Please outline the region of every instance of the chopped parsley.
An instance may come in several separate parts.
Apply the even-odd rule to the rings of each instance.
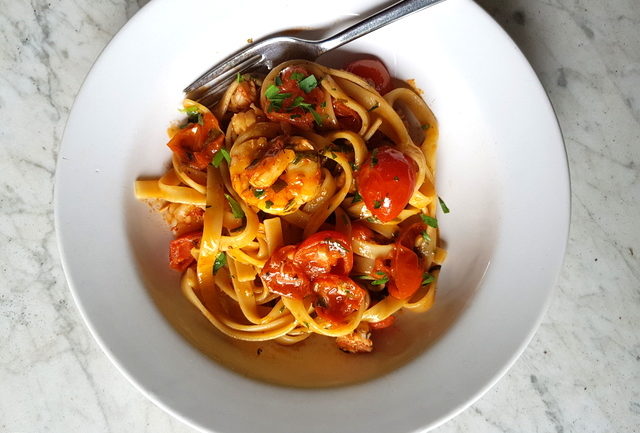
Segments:
[[[359,168],[358,164],[357,164],[354,162],[350,162],[350,165],[353,171],[357,171]]]
[[[238,202],[230,195],[225,193],[225,196],[231,208],[233,216],[236,218],[242,218],[245,216],[244,212]]]
[[[399,177],[398,176],[394,176],[393,180],[397,182],[399,181]]]
[[[260,198],[265,194],[265,190],[263,189],[255,189],[254,188],[253,193],[256,198]]]
[[[385,284],[389,281],[389,277],[385,275],[385,276],[379,279],[372,281],[371,282],[372,285],[381,285]]]
[[[243,82],[244,80],[243,76],[239,73],[241,72],[237,72],[236,77],[236,81],[239,83]]]
[[[430,124],[426,123],[428,124],[425,124],[421,125],[421,129],[426,131],[427,130],[430,128]]]
[[[369,275],[358,275],[354,278],[365,280],[374,280],[375,278]]]
[[[225,252],[219,252],[216,257],[214,263],[213,267],[213,271],[212,271],[214,275],[216,274],[218,270],[225,266],[227,262],[227,257]]]
[[[435,279],[432,275],[427,272],[426,271],[423,275],[423,278],[421,284],[423,286],[429,284],[435,280]]]
[[[378,108],[379,108],[379,104],[377,103],[371,107],[366,111],[370,112],[373,111]]]
[[[306,93],[307,93],[311,92],[314,88],[316,88],[318,84],[316,77],[312,74],[298,82],[298,86]],[[293,73],[292,76],[294,75]]]
[[[376,166],[378,162],[377,153],[378,153],[378,149],[377,148],[373,150],[371,156],[371,166]]]
[[[270,85],[265,92],[265,96],[270,103],[267,111],[271,112],[272,111],[278,110],[282,108],[282,104],[284,100],[292,96],[291,93],[281,93],[279,88],[275,85]]]
[[[278,76],[280,75],[276,76],[275,81],[274,79],[276,86],[282,86],[282,80],[280,76]]]
[[[430,226],[434,228],[438,228],[438,223],[437,219],[427,215],[421,214],[420,216],[423,222]]]
[[[422,236],[425,241],[430,242],[431,240],[431,238],[428,233],[427,230],[423,230],[425,231],[422,231]]]
[[[379,200],[375,200],[374,203],[374,209],[378,209],[380,208],[382,204]]]
[[[215,168],[219,167],[223,159],[227,161],[227,164],[230,164],[231,160],[231,159],[230,155],[226,149],[222,148],[217,151],[212,160],[212,164]]]
[[[443,212],[445,214],[450,212],[450,210],[447,206],[446,204],[441,197],[438,196],[438,199]]]
[[[267,200],[265,203],[265,207],[268,209],[270,209],[273,205],[274,204],[271,200]]]
[[[305,76],[303,73],[299,72],[293,72],[290,76],[290,78],[294,80],[299,82],[305,78]]]
[[[356,190],[353,197],[352,204],[355,203],[362,201],[362,198],[358,191]]]

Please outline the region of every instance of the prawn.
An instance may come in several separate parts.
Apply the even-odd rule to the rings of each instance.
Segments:
[[[312,144],[303,137],[281,135],[269,140],[265,137],[254,138],[234,145],[230,151],[231,161],[229,170],[233,188],[247,203],[267,213],[278,215],[283,215],[295,212],[298,208],[315,197],[319,190],[322,179],[321,167]]]

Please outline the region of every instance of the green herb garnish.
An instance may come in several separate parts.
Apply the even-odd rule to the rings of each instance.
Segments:
[[[428,123],[426,124],[421,125],[421,129],[426,131],[427,130],[431,127],[430,126]]]
[[[379,279],[372,281],[371,282],[372,285],[381,285],[385,284],[389,281],[389,277],[385,275],[385,276]]]
[[[243,82],[244,80],[243,76],[239,73],[241,72],[237,72],[236,77],[236,81],[239,83]]]
[[[374,106],[370,107],[367,111],[369,112],[373,111],[378,108],[379,108],[379,104],[377,102]]]
[[[397,182],[399,181],[399,177],[398,176],[394,176],[393,180]]]
[[[353,197],[352,202],[352,204],[355,203],[362,201],[362,198],[358,191],[356,190]]]
[[[427,215],[421,214],[420,216],[423,222],[430,226],[434,228],[438,228],[438,223],[437,219]]]
[[[280,76],[278,76],[280,75],[276,76],[275,80],[273,81],[275,81],[275,85],[280,87],[281,85],[282,87],[282,80]]]
[[[422,236],[425,241],[430,242],[431,240],[431,238],[428,233],[427,230],[423,230],[425,231],[422,231]]]
[[[443,212],[445,214],[450,212],[450,210],[442,199],[442,198],[438,196],[438,199]]]
[[[421,283],[422,286],[429,284],[435,280],[435,279],[432,275],[427,272],[426,271],[423,275],[423,279]]]
[[[307,93],[311,92],[314,88],[316,88],[318,83],[316,77],[312,74],[298,82],[298,86],[306,93]]]
[[[374,209],[378,209],[380,208],[382,204],[379,200],[375,200],[374,203]]]
[[[305,78],[305,75],[299,72],[293,72],[290,76],[290,78],[294,80],[299,82]]]
[[[268,209],[269,209],[273,206],[273,202],[269,200],[268,199],[265,203],[265,207]]]
[[[265,194],[265,190],[263,189],[255,189],[254,188],[253,193],[256,198],[260,198]]]
[[[227,257],[225,252],[219,252],[216,257],[214,262],[213,269],[213,274],[215,275],[219,269],[225,266],[227,262]]]
[[[378,151],[377,147],[376,149],[373,150],[371,156],[371,166],[373,166],[377,165],[378,161],[377,155]]]
[[[212,164],[215,168],[219,167],[223,159],[227,161],[227,164],[230,164],[231,160],[231,159],[230,155],[226,149],[222,148],[217,151],[212,160]]]
[[[244,212],[238,202],[230,195],[225,193],[225,196],[231,208],[233,216],[236,218],[242,218],[245,216]]]

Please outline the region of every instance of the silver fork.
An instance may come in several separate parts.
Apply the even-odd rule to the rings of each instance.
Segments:
[[[260,40],[249,46],[231,55],[208,70],[183,90],[188,98],[207,104],[214,102],[231,81],[239,74],[247,73],[260,68],[270,69],[286,60],[295,59],[315,60],[319,56],[410,14],[440,2],[444,0],[405,0],[397,3],[376,13],[344,30],[335,35],[322,40],[308,40],[287,36],[276,36]]]

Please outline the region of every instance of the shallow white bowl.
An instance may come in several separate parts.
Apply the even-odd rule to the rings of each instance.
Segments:
[[[441,274],[440,289],[434,309],[406,327],[411,361],[398,363],[390,373],[355,385],[318,389],[298,389],[272,385],[243,377],[211,360],[225,357],[202,346],[202,337],[220,338],[177,293],[177,277],[166,269],[166,243],[169,237],[159,220],[133,198],[133,182],[137,177],[160,174],[169,159],[164,128],[176,117],[182,88],[211,64],[247,42],[283,29],[311,29],[303,33],[313,36],[341,27],[376,8],[364,0],[332,1],[314,7],[297,1],[267,2],[226,2],[154,0],[132,19],[109,44],[88,75],[70,115],[60,153],[56,186],[56,223],[65,272],[80,311],[97,341],[121,371],[151,400],[184,421],[201,429],[222,432],[408,432],[434,427],[461,411],[495,383],[524,349],[540,321],[563,258],[569,223],[569,188],[567,164],[560,132],[547,97],[527,61],[499,26],[470,0],[449,0],[367,36],[324,59],[328,64],[341,64],[363,52],[383,58],[395,77],[416,79],[441,126],[438,181],[439,192],[453,211],[438,218],[450,254]],[[372,361],[352,356],[344,365],[353,368]],[[285,362],[308,363],[313,374],[322,374],[303,357]]]

